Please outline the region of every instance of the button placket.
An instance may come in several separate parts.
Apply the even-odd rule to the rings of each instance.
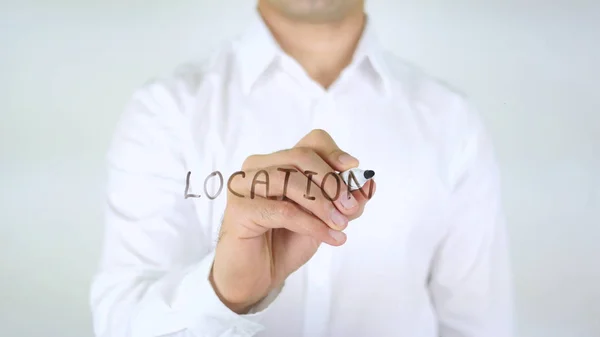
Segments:
[[[334,114],[335,105],[333,99],[330,95],[323,95],[317,99],[314,105],[312,115],[313,113],[313,129],[322,129],[326,130],[331,118]]]
[[[304,336],[309,337],[326,337],[328,323],[330,318],[332,285],[331,283],[332,247],[327,245],[322,245],[317,253],[309,262],[307,266],[307,273],[305,319],[305,325]]]
[[[332,285],[331,273],[332,261],[332,247],[324,244],[307,264],[306,303],[305,309],[306,313],[304,336],[309,337],[326,337],[328,323],[330,318]],[[313,129],[322,129],[327,131],[331,124],[334,113],[335,106],[334,101],[331,95],[326,94],[316,99],[313,108]]]

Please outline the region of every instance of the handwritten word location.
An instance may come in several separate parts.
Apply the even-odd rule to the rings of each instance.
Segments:
[[[235,179],[250,179],[243,170],[232,173],[227,182],[227,186],[228,190],[231,194],[241,198],[249,197],[254,200],[256,193],[256,185],[264,185],[267,197],[271,199],[276,199],[280,196],[269,196],[269,191],[270,181],[268,171],[262,170],[256,172],[252,178],[251,187],[249,196],[239,193],[232,186]],[[347,194],[349,199],[351,193],[350,184],[346,185],[340,177],[338,173],[332,172],[328,172],[322,179],[320,187],[322,195],[330,201],[334,201],[339,198],[341,190],[343,184],[347,186],[348,192]],[[204,183],[204,194],[210,200],[216,199],[222,192],[224,185],[224,179],[222,173],[218,171],[214,171],[205,178]],[[311,187],[314,182],[311,178],[318,173],[310,171],[306,171],[298,173],[304,175],[307,179],[306,189],[303,197],[310,200],[315,200],[315,196],[311,196]],[[277,171],[285,172],[283,184],[283,196],[285,199],[288,184],[291,174],[300,171],[294,169],[286,168],[278,168]],[[191,193],[190,188],[191,172],[187,172],[185,189],[184,194],[185,199],[192,198],[200,198],[201,195]],[[332,196],[324,190],[324,186],[330,179],[334,179],[337,186],[335,195]],[[218,179],[218,188],[217,192],[213,194],[209,193],[207,185],[211,179]],[[360,190],[364,197],[370,199],[372,195],[374,185],[370,184],[369,191],[367,195],[362,188]],[[357,185],[359,184],[358,180],[354,174],[350,173],[348,178],[349,182],[353,181]]]

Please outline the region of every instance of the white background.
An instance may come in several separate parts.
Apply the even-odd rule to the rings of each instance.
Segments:
[[[97,262],[102,236],[102,211],[105,151],[117,118],[133,90],[153,76],[166,74],[180,63],[209,52],[227,38],[242,30],[254,5],[254,0],[102,0],[30,0],[0,1],[0,194],[0,336],[91,337],[88,297],[89,284]],[[600,7],[598,1],[569,0],[539,1],[529,0],[491,1],[371,0],[367,5],[382,39],[393,51],[467,92],[481,110],[496,141],[504,178],[504,198],[508,217],[517,297],[517,318],[521,337],[577,337],[600,336],[600,65]]]

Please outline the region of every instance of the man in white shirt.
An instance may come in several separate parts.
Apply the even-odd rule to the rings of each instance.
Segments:
[[[385,51],[379,44],[360,0],[260,0],[252,26],[201,64],[182,67],[170,77],[148,83],[136,92],[118,124],[109,153],[106,229],[102,260],[92,286],[91,302],[96,336],[112,337],[255,336],[316,337],[392,336],[415,337],[512,337],[512,299],[498,170],[489,136],[479,116],[461,94]],[[362,189],[349,194],[337,185],[334,173],[359,166],[377,173]]]

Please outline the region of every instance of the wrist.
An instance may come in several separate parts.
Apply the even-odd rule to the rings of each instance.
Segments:
[[[215,293],[219,299],[224,305],[237,314],[241,315],[246,314],[249,312],[254,304],[251,300],[230,300],[224,293],[222,289],[218,286],[213,273],[213,268],[211,268],[209,276],[209,281]]]

